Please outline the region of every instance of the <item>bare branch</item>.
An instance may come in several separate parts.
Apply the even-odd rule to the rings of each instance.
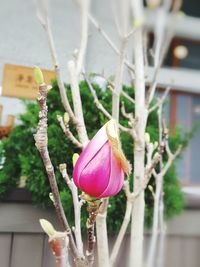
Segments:
[[[182,145],[179,145],[179,146],[175,153],[171,155],[168,159],[168,160],[163,169],[162,169],[160,174],[162,177],[165,176],[166,173],[170,167],[172,163],[180,153],[182,149]]]
[[[121,95],[122,95],[133,104],[135,104],[135,100],[128,95],[125,91],[121,90]],[[114,89],[112,88],[114,88],[114,84],[110,82],[109,82],[108,86],[108,90],[109,88],[113,94],[115,93]]]
[[[78,51],[78,56],[76,64],[77,75],[79,75],[82,70],[82,68],[84,65],[84,59],[86,51],[88,38],[88,17],[90,4],[90,0],[83,0],[85,1],[80,1],[81,13],[81,42],[79,52]]]
[[[100,204],[100,200],[88,201],[86,200],[88,205],[87,209],[89,214],[86,225],[87,227],[87,247],[86,256],[88,260],[89,264],[90,267],[92,267],[94,262],[94,246],[96,242],[96,239],[94,233],[94,227],[98,213]]]
[[[169,92],[171,89],[171,87],[167,87],[164,93],[160,99],[158,99],[157,103],[148,110],[148,113],[150,113],[157,109],[159,106],[163,105],[164,101],[165,101],[167,96],[168,96]]]
[[[70,179],[67,173],[67,168],[66,164],[60,164],[59,167],[61,173],[63,178],[68,186],[72,194],[73,201],[74,207],[75,228],[74,233],[75,231],[75,236],[77,248],[78,251],[80,256],[82,257],[84,256],[83,251],[83,245],[81,231],[81,207],[80,202],[78,198],[78,191],[76,186],[73,181],[73,180]]]
[[[108,34],[104,31],[100,25],[96,20],[90,13],[89,15],[89,19],[91,22],[100,33],[109,45],[114,51],[117,55],[120,55],[120,51],[119,50],[110,38]],[[134,72],[134,65],[127,60],[127,59],[126,57],[124,62],[127,67]],[[131,34],[133,33],[129,34],[129,37]]]
[[[44,219],[40,219],[40,222],[41,226],[45,232],[49,237],[49,244],[53,254],[55,258],[55,267],[66,267],[66,266],[70,267],[71,265],[69,264],[68,253],[67,249],[68,249],[69,240],[66,232],[60,232],[56,231],[51,223]]]
[[[73,62],[72,60],[68,62],[68,67],[71,89],[72,93],[72,97],[74,108],[75,115],[78,121],[78,125],[77,129],[79,137],[81,142],[84,146],[88,143],[89,139],[88,138],[85,124],[83,114],[82,104],[81,100],[79,87],[77,73],[75,67],[74,60]]]
[[[64,212],[60,198],[57,184],[53,165],[52,165],[47,146],[48,145],[47,128],[47,116],[48,110],[46,102],[47,92],[48,92],[48,88],[46,84],[43,84],[39,86],[39,92],[38,101],[40,105],[39,121],[37,131],[35,135],[34,134],[35,144],[40,154],[44,164],[47,174],[51,188],[52,193],[53,195],[54,203],[57,215],[62,226],[69,234],[69,242],[70,250],[77,265],[78,267],[78,262],[80,263],[84,261],[83,259],[79,257],[77,249],[75,245],[73,237],[67,220]]]
[[[119,112],[120,96],[122,88],[123,79],[124,65],[125,53],[128,39],[122,37],[122,41],[121,46],[119,60],[119,64],[118,64],[115,76],[113,92],[112,97],[112,117],[117,121],[119,121]]]
[[[123,240],[125,234],[129,223],[130,221],[131,214],[132,208],[132,202],[127,199],[126,206],[126,210],[122,224],[116,240],[113,247],[110,258],[110,265],[111,267],[115,265],[114,264],[116,260],[118,254]]]
[[[112,119],[112,117],[110,113],[106,110],[100,102],[96,93],[96,92],[93,87],[91,83],[88,78],[87,78],[85,73],[83,73],[84,78],[92,95],[94,99],[94,102],[96,106],[108,119]],[[130,133],[131,128],[127,128],[122,125],[118,123],[118,126],[121,131],[128,132]]]
[[[48,16],[47,5],[46,7],[44,1],[40,1],[42,2],[38,2],[37,11],[38,18],[46,33],[51,56],[54,67],[55,72],[59,89],[61,97],[61,100],[65,110],[68,112],[73,124],[76,125],[78,123],[70,106],[67,96],[65,88],[64,83],[61,77],[60,69],[57,55],[54,41],[50,23]],[[42,12],[40,11],[42,3],[44,6],[45,12]]]
[[[149,106],[154,96],[157,85],[157,79],[159,71],[160,68],[164,60],[171,42],[172,38],[174,34],[174,29],[176,22],[177,17],[176,14],[178,12],[178,8],[180,8],[180,3],[178,4],[175,3],[173,8],[172,10],[172,14],[170,18],[171,19],[167,21],[167,19],[162,23],[163,25],[162,29],[159,28],[158,32],[158,36],[156,36],[160,39],[155,41],[160,43],[156,46],[157,52],[156,51],[157,57],[155,61],[155,69],[152,81],[152,84],[149,90],[146,98],[146,102],[147,106]],[[163,31],[164,31],[163,27],[165,27],[165,33],[163,36]],[[159,19],[163,20],[162,16],[159,16]],[[166,8],[165,7],[165,12],[167,12]],[[156,23],[157,26],[160,23]],[[169,19],[169,14],[168,17]]]
[[[106,222],[107,214],[107,209],[109,201],[109,198],[103,198],[100,206],[96,221],[96,225],[97,241],[97,246],[98,258],[99,266],[109,267],[109,251],[107,233],[107,226]]]
[[[63,117],[58,115],[57,118],[64,133],[69,140],[77,147],[81,149],[83,149],[83,144],[79,142],[76,138],[72,133],[69,128],[69,125],[66,126],[64,122]]]

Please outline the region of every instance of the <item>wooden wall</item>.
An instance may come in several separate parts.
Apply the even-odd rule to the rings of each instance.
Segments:
[[[39,224],[39,219],[44,218],[49,220],[59,229],[54,211],[41,210],[29,204],[0,203],[0,267],[55,267],[54,260],[49,249],[47,237],[43,233]],[[168,224],[168,232],[166,246],[165,267],[200,267],[200,211],[197,210],[193,211],[189,210],[184,212],[183,214]],[[123,246],[117,261],[116,267],[125,267],[128,265],[126,260],[128,255],[129,237],[127,234]],[[145,247],[145,251],[147,251],[149,242],[149,235],[147,234],[144,241]],[[111,248],[114,241],[114,237],[110,237],[110,246]],[[94,267],[97,266],[96,262]]]

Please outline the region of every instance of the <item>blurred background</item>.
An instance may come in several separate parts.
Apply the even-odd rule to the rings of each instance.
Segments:
[[[4,138],[11,132],[14,125],[19,123],[18,115],[24,112],[24,105],[21,100],[22,98],[32,100],[36,97],[36,89],[32,76],[32,67],[36,65],[45,70],[48,82],[54,77],[52,64],[45,33],[36,15],[36,8],[34,0],[0,0],[0,116],[0,138]],[[169,95],[165,113],[172,133],[177,125],[182,126],[186,132],[191,130],[193,125],[200,121],[200,5],[198,0],[184,0],[181,10],[185,13],[175,26],[175,34],[165,61],[158,78],[160,88],[171,85],[172,89]],[[52,257],[48,249],[47,241],[38,223],[38,219],[45,217],[57,224],[54,213],[38,208],[30,204],[30,195],[26,193],[22,194],[18,192],[10,195],[6,201],[0,203],[0,262],[2,267],[23,267],[27,266],[34,267],[54,266]],[[200,130],[197,130],[183,156],[177,163],[177,174],[186,198],[186,205],[183,213],[168,223],[168,243],[166,247],[166,266],[187,267],[200,267],[200,158],[199,154],[200,148]],[[50,17],[63,78],[67,83],[67,62],[71,57],[80,40],[80,14],[73,0],[50,0]],[[115,54],[96,29],[90,24],[89,41],[86,57],[87,72],[100,73],[108,77],[113,75],[117,61]],[[93,0],[91,12],[101,25],[107,32],[116,45],[119,45],[118,35],[113,19],[111,6],[107,0]],[[152,28],[155,22],[152,15],[146,12],[146,16],[149,39],[153,38],[152,33]],[[175,49],[179,46],[183,47],[182,52],[186,56],[177,56]],[[151,69],[148,70],[147,81],[152,79]],[[125,253],[126,241],[123,248]]]

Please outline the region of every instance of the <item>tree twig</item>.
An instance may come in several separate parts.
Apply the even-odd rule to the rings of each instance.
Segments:
[[[157,109],[160,105],[163,105],[164,101],[165,101],[167,96],[168,96],[169,92],[171,89],[171,87],[167,87],[164,93],[160,99],[158,99],[157,103],[153,106],[150,108],[149,107],[148,113],[150,113]]]
[[[53,165],[52,165],[47,146],[48,146],[47,127],[47,116],[48,110],[47,106],[46,101],[48,90],[48,88],[46,84],[41,84],[39,87],[39,93],[38,100],[40,107],[39,117],[39,121],[37,131],[35,135],[34,134],[35,144],[40,154],[44,164],[52,191],[54,202],[55,207],[58,218],[62,226],[67,232],[69,236],[69,243],[70,251],[72,254],[77,266],[81,266],[84,262],[84,260],[78,256],[78,254],[71,231],[70,227],[66,218],[61,202],[60,198]]]
[[[42,2],[38,3],[37,9],[37,14],[38,18],[46,33],[51,56],[54,67],[55,72],[59,89],[61,97],[61,100],[65,110],[69,115],[74,125],[77,125],[78,123],[75,117],[68,100],[65,88],[64,83],[61,77],[60,69],[57,55],[54,41],[50,23],[48,16],[47,7],[43,0]],[[43,4],[44,6],[45,11],[41,11],[41,6],[39,6]]]
[[[89,141],[87,133],[83,115],[82,102],[81,103],[80,91],[78,81],[77,71],[76,70],[74,60],[73,62],[72,60],[68,62],[68,67],[71,89],[72,93],[72,97],[74,108],[75,115],[77,120],[78,120],[78,125],[77,130],[81,143],[85,146],[88,142]]]
[[[66,232],[59,232],[55,230],[51,223],[44,219],[40,219],[40,222],[41,226],[45,232],[49,237],[49,244],[55,259],[55,266],[58,267],[70,267],[68,256],[68,250],[67,252],[69,241],[69,240]]]
[[[91,22],[103,37],[109,45],[114,51],[117,55],[120,55],[120,51],[113,42],[110,38],[108,34],[104,31],[100,25],[96,20],[90,13],[89,15],[89,19]],[[134,66],[133,64],[129,62],[127,58],[125,58],[124,62],[127,67],[132,71],[134,72]]]
[[[69,140],[77,147],[81,149],[83,149],[83,144],[79,142],[70,130],[68,125],[65,125],[64,121],[62,116],[58,115],[57,118],[64,133]]]
[[[84,59],[86,51],[88,38],[88,17],[90,5],[90,0],[83,0],[85,1],[80,1],[81,13],[81,41],[77,59],[76,63],[76,67],[77,75],[79,75],[82,70],[82,68],[84,65]]]
[[[76,186],[73,181],[73,180],[70,179],[67,172],[67,168],[66,164],[60,164],[59,167],[61,173],[63,178],[68,186],[71,192],[73,200],[74,208],[75,230],[74,228],[74,230],[77,248],[78,251],[80,256],[83,257],[84,257],[83,250],[83,245],[81,231],[81,203],[78,198],[78,191]]]
[[[87,79],[86,74],[83,73],[84,77],[85,80],[92,95],[94,99],[94,102],[97,107],[108,119],[112,119],[112,117],[110,113],[106,110],[100,102],[96,93],[96,92],[88,78]],[[128,132],[130,133],[131,129],[123,126],[124,125],[122,125],[118,123],[118,126],[121,131]]]
[[[86,225],[87,227],[87,249],[86,254],[89,264],[89,266],[92,266],[94,262],[94,248],[96,241],[96,239],[94,233],[94,227],[96,220],[96,218],[98,214],[100,202],[99,200],[92,201],[88,201],[86,200],[88,205],[87,209],[89,214],[88,217]]]

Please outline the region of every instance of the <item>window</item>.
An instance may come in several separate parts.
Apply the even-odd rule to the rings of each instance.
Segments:
[[[195,124],[200,122],[200,95],[178,93],[174,93],[173,98],[176,99],[172,101],[176,103],[175,109],[171,112],[170,118],[172,127],[174,123],[183,127],[184,131],[189,132]],[[198,129],[195,135],[190,142],[189,145],[183,154],[182,159],[177,162],[177,168],[178,176],[181,180],[183,185],[187,185],[191,184],[196,185],[200,185],[200,129]],[[176,112],[173,115],[172,116],[172,112]]]

